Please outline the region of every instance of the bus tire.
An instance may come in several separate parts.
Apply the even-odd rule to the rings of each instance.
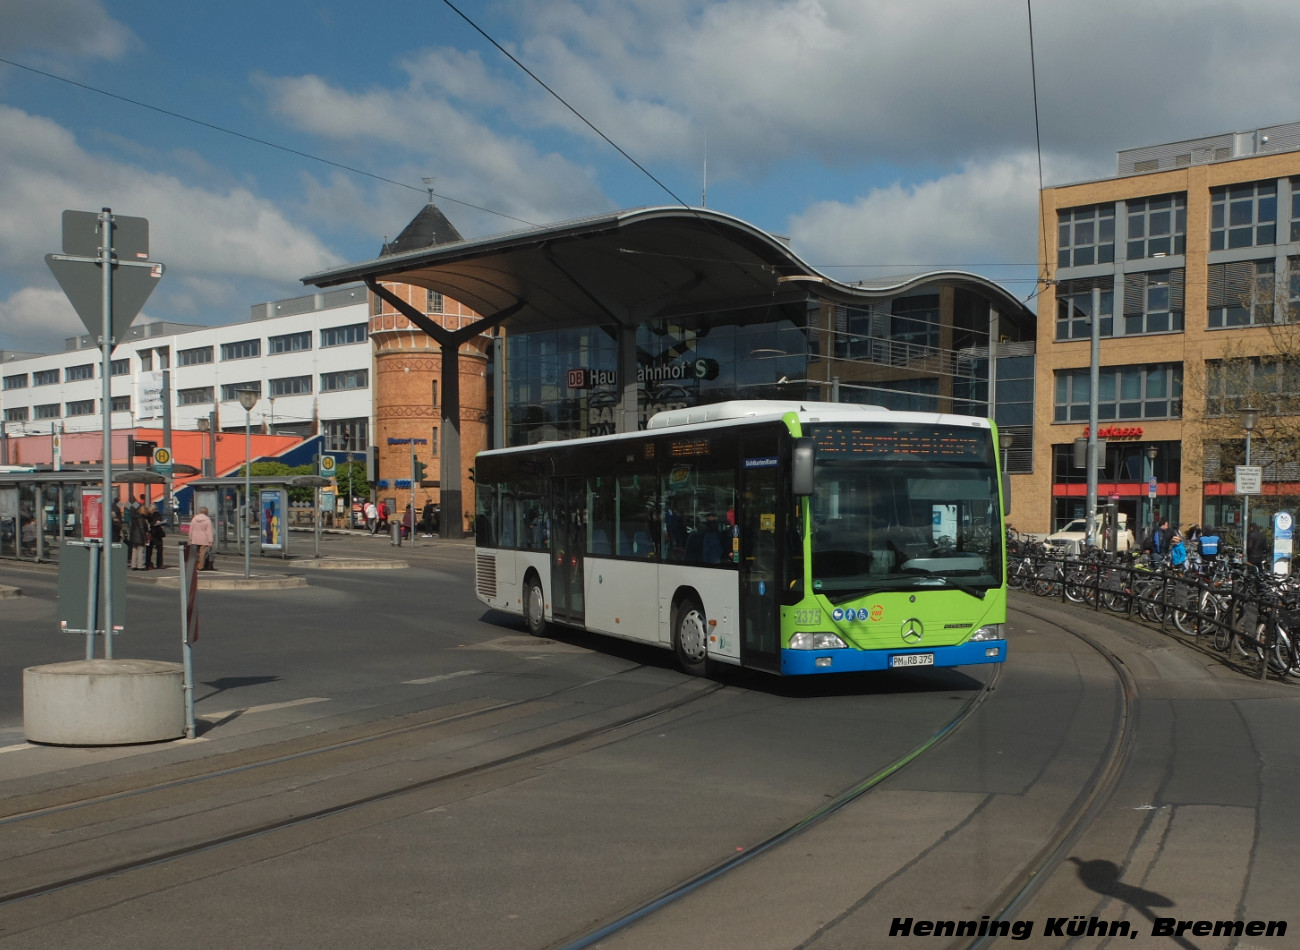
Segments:
[[[541,637],[546,634],[548,626],[545,616],[545,604],[543,591],[540,582],[535,574],[530,573],[525,580],[523,594],[523,614],[526,626],[530,634],[536,637]]]
[[[688,596],[679,602],[674,617],[672,636],[673,649],[678,663],[682,670],[691,676],[706,676],[711,668],[707,655],[707,621],[703,608],[694,596]]]

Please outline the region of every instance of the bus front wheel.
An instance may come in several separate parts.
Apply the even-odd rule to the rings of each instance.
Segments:
[[[691,675],[700,676],[706,675],[710,669],[707,654],[707,623],[703,608],[693,597],[684,600],[679,604],[673,629],[673,645],[677,660],[683,671]]]
[[[523,609],[525,622],[528,630],[533,636],[541,637],[545,635],[547,627],[543,592],[539,581],[535,576],[531,576],[526,580],[523,595]]]

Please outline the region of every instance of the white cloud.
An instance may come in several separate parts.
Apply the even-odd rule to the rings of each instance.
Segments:
[[[958,172],[918,184],[894,184],[873,189],[851,201],[821,201],[793,217],[788,228],[793,249],[808,262],[836,280],[851,281],[937,269],[963,269],[1017,285],[1010,289],[1024,299],[1032,289],[1018,285],[1035,274],[1037,230],[1028,223],[1036,220],[1038,191],[1037,162],[1033,154],[1023,154],[986,163],[966,165]]]
[[[42,57],[105,59],[114,60],[139,47],[139,41],[135,34],[109,15],[100,0],[0,0],[0,22],[5,26],[0,32],[0,53],[19,54],[31,51]]]
[[[37,353],[61,351],[67,338],[84,334],[87,330],[62,290],[27,287],[0,301],[0,345],[3,349]]]

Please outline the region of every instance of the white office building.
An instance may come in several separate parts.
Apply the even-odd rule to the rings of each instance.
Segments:
[[[249,321],[212,327],[160,322],[135,324],[112,352],[110,417],[115,430],[143,427],[195,430],[214,418],[219,431],[243,431],[246,415],[238,400],[237,390],[254,389],[260,394],[251,419],[259,431],[305,437],[321,433],[326,451],[366,452],[373,422],[372,363],[367,290],[360,284],[254,306]],[[102,430],[102,355],[93,335],[70,338],[62,354],[29,354],[0,350],[0,406],[5,438]]]

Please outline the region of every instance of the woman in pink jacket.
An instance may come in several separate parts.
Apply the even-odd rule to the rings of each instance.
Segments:
[[[198,512],[191,521],[189,527],[189,543],[192,549],[197,549],[191,552],[197,556],[200,570],[215,570],[215,566],[208,566],[208,557],[215,540],[214,526],[209,516],[208,507],[200,507]]]

